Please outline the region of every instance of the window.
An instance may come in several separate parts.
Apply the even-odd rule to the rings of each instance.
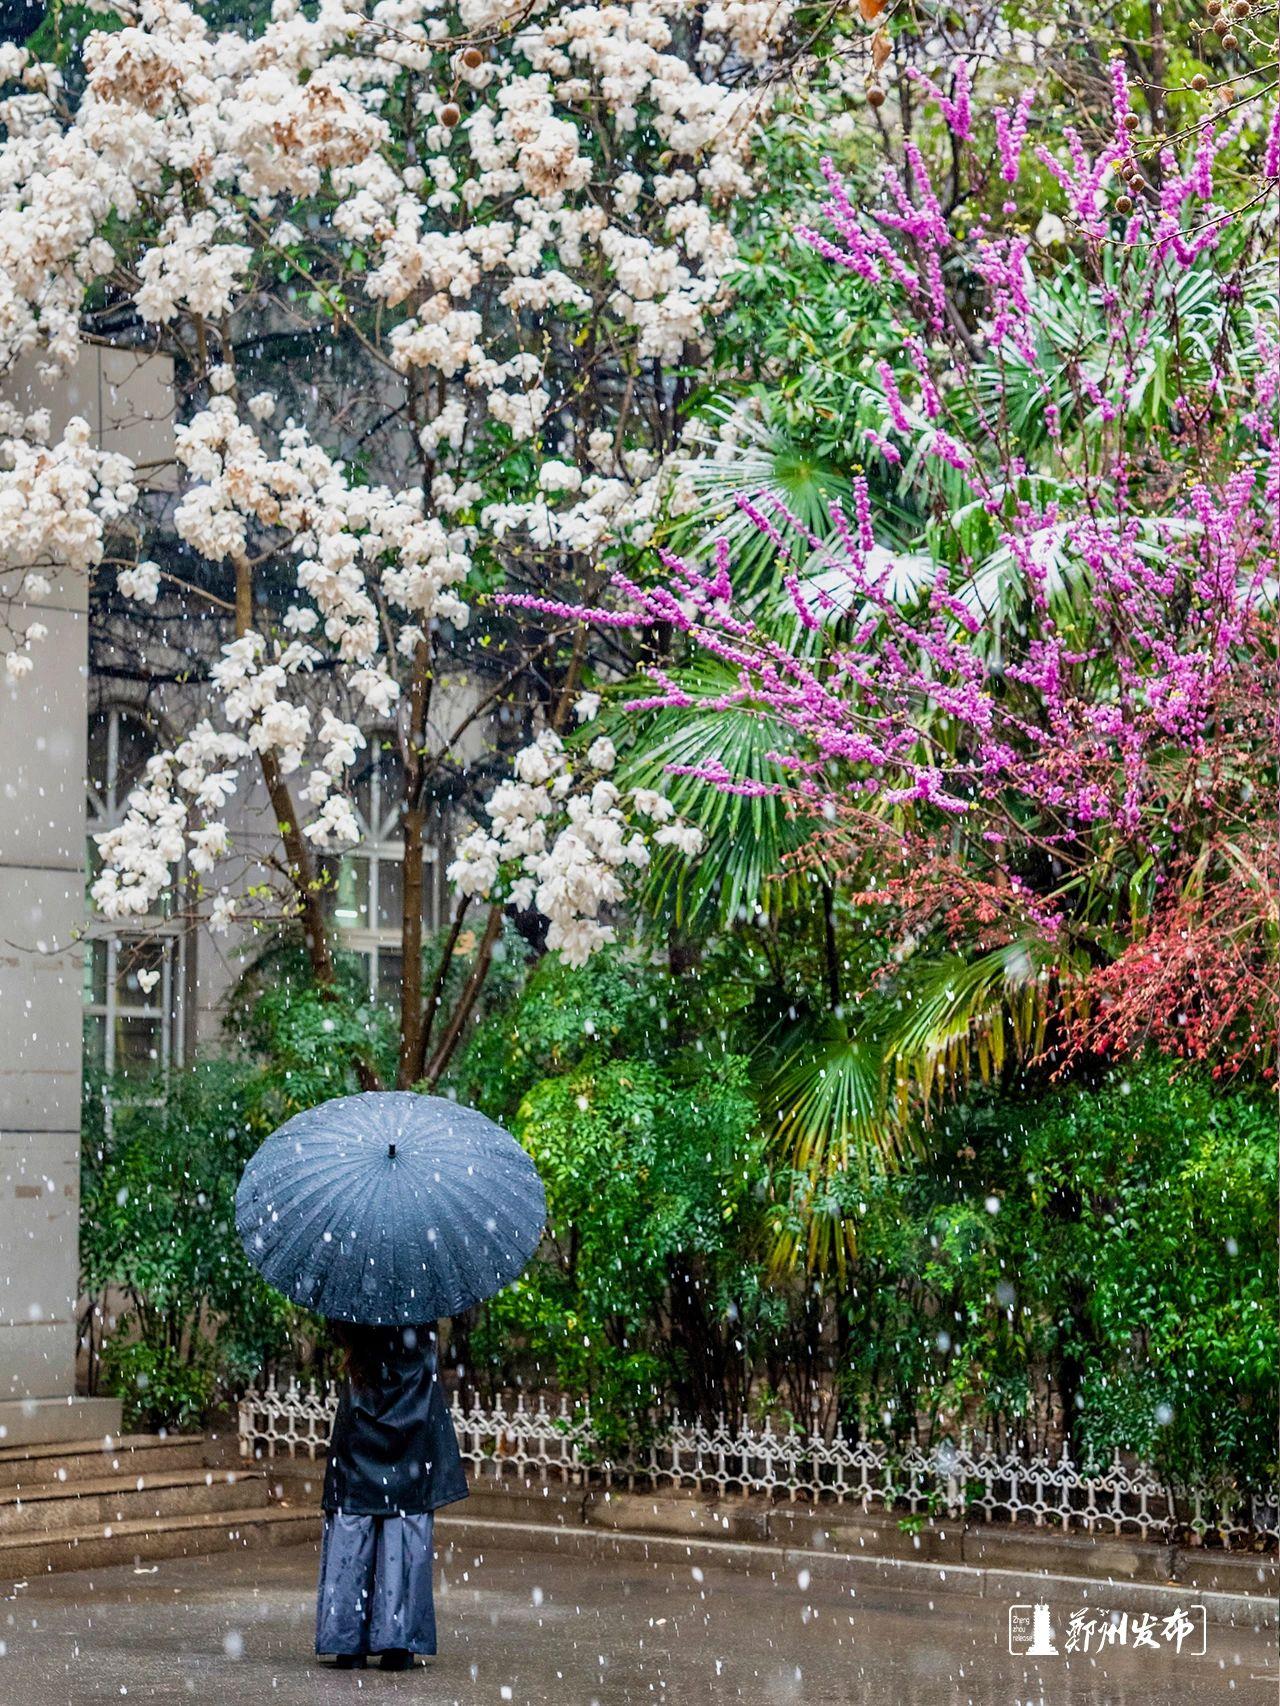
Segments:
[[[172,903],[167,898],[153,916],[130,922],[128,930],[102,919],[90,905],[84,964],[84,1030],[86,1070],[139,1082],[181,1059],[184,940],[181,922],[172,917]],[[129,710],[110,708],[91,715],[89,726],[87,796],[87,872],[90,885],[101,865],[93,834],[118,824],[126,813],[128,792],[135,786],[158,743],[143,719]]]
[[[370,734],[364,764],[353,787],[354,810],[362,832],[362,841],[352,852],[333,862],[333,916],[344,947],[362,956],[368,967],[370,995],[391,1005],[399,1002],[402,968],[403,875],[401,813],[405,772],[393,737],[385,734]],[[445,891],[442,817],[434,811],[426,826],[423,917],[424,937],[438,930],[448,905]]]

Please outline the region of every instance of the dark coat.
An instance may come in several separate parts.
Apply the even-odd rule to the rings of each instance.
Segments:
[[[422,1513],[468,1496],[468,1489],[453,1424],[439,1379],[432,1330],[392,1327],[383,1334],[376,1381],[367,1385],[347,1381],[340,1398],[330,1442],[322,1501],[324,1510],[360,1515]]]

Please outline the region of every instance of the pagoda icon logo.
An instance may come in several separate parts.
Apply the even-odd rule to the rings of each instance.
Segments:
[[[1049,1605],[1043,1603],[1036,1603],[1033,1610],[1031,1643],[1027,1650],[1027,1656],[1037,1657],[1058,1656],[1058,1650],[1054,1642],[1054,1634]]]
[[[1050,1607],[1047,1603],[1012,1605],[1009,1610],[1008,1646],[1011,1654],[1034,1658],[1055,1657],[1059,1655]]]

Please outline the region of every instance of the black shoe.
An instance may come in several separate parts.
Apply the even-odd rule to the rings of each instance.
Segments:
[[[341,1654],[334,1657],[334,1668],[341,1670],[363,1670],[367,1668],[367,1659],[365,1654]]]
[[[413,1668],[414,1663],[412,1654],[406,1649],[389,1649],[383,1652],[380,1661],[380,1669],[388,1671],[401,1671]]]

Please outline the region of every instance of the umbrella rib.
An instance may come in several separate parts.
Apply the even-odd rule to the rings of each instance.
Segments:
[[[340,1215],[347,1211],[333,1204],[327,1218],[327,1223],[320,1226],[314,1235],[304,1240],[303,1234],[306,1229],[299,1229],[279,1253],[282,1279],[291,1274],[294,1295],[322,1312],[321,1302],[330,1285],[331,1271],[343,1248],[343,1233],[333,1230]],[[299,1295],[300,1282],[304,1277],[307,1283]]]
[[[336,1208],[341,1208],[341,1198],[335,1206],[333,1186],[357,1164],[357,1158],[349,1156],[327,1163],[317,1177],[313,1176],[289,1205],[284,1216],[275,1223],[279,1230],[274,1239],[269,1239],[270,1221],[263,1221],[260,1225],[269,1254],[282,1258],[308,1234],[317,1220],[331,1220]],[[327,1228],[322,1225],[317,1231],[321,1233]]]
[[[489,1233],[482,1221],[477,1219],[477,1211],[470,1200],[462,1194],[459,1188],[461,1181],[447,1179],[441,1181],[440,1191],[449,1201],[455,1220],[466,1222],[476,1235],[475,1241],[479,1249],[490,1253],[491,1261],[494,1235]],[[466,1253],[471,1254],[468,1244]]]
[[[434,1179],[426,1204],[430,1219],[424,1226],[423,1237],[417,1246],[423,1286],[431,1285],[430,1295],[436,1317],[458,1313],[458,1301],[465,1293],[463,1278],[444,1232],[444,1217],[439,1211],[449,1205],[441,1199],[446,1195]],[[421,1242],[427,1244],[427,1260],[422,1258]],[[429,1235],[434,1229],[436,1235],[433,1240]]]

